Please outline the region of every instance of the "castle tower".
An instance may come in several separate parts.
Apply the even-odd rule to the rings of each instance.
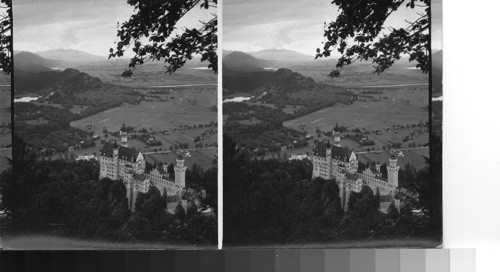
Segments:
[[[345,212],[345,205],[344,207],[345,201],[346,189],[344,185],[344,182],[337,182],[339,189],[339,195],[341,203],[341,207]]]
[[[398,172],[400,168],[397,164],[397,158],[393,155],[392,154],[389,160],[389,165],[387,166],[388,184],[393,186],[398,187]]]
[[[130,200],[131,206],[130,211],[133,212],[135,211],[135,205],[137,197],[138,191],[138,187],[136,183],[134,182],[132,183],[131,184],[131,195],[130,193],[131,202]]]
[[[334,129],[332,134],[334,139],[333,141],[334,141],[333,145],[339,147],[341,146],[341,140],[340,133],[335,131]]]
[[[188,167],[184,166],[184,158],[181,156],[179,156],[176,160],[177,165],[174,167],[175,175],[175,183],[183,188],[185,187],[185,173],[187,168]]]
[[[133,181],[132,174],[131,172],[127,172],[124,177],[123,180],[124,184],[125,183],[126,191],[126,195],[128,202],[127,200],[129,210],[132,211],[133,203],[134,205],[133,190]]]
[[[117,144],[115,143],[113,146],[113,180],[118,180],[119,178],[119,148]]]
[[[141,152],[139,152],[136,159],[136,163],[137,167],[136,168],[136,172],[139,174],[143,174],[145,170],[145,161],[144,157]]]
[[[349,173],[353,174],[357,172],[358,170],[359,165],[356,154],[352,151],[350,156],[349,159],[349,165],[348,169]]]
[[[128,147],[128,139],[127,135],[121,135],[121,146]]]

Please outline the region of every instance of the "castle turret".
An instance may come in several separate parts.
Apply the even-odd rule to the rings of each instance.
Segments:
[[[112,179],[114,180],[118,180],[119,178],[119,147],[115,142],[113,146],[113,163],[114,167],[112,168],[113,172]]]
[[[133,209],[133,205],[135,201],[133,194],[133,180],[132,175],[134,174],[130,171],[127,171],[123,178],[123,182],[125,183],[126,191],[126,196],[128,200],[128,206],[130,211],[134,210]]]
[[[128,139],[127,135],[121,135],[121,145],[125,147],[128,147]]]
[[[145,161],[144,157],[141,152],[139,152],[136,159],[136,169],[135,169],[138,174],[143,174],[145,170]]]
[[[352,174],[356,173],[358,170],[359,165],[358,160],[356,154],[352,151],[349,158],[348,172]]]
[[[393,155],[392,154],[389,160],[389,165],[387,166],[388,184],[393,186],[398,187],[398,172],[400,168],[397,164],[397,158]]]
[[[335,131],[334,129],[332,134],[334,139],[333,141],[334,141],[333,145],[339,147],[341,146],[341,140],[340,133]]]
[[[184,158],[181,156],[179,156],[176,160],[177,165],[176,165],[174,169],[175,171],[175,183],[183,188],[185,187],[185,173],[187,168],[188,167],[184,166]]]

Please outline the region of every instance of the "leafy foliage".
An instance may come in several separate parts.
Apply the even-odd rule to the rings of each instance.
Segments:
[[[8,212],[8,218],[10,222],[5,230],[7,235],[24,234],[49,234],[70,237],[115,240],[164,242],[169,243],[184,243],[204,245],[217,243],[217,228],[216,217],[206,216],[195,209],[190,209],[183,219],[178,219],[166,211],[167,196],[153,186],[147,193],[137,193],[136,212],[129,212],[125,185],[121,180],[99,179],[99,163],[95,160],[86,161],[40,160],[36,155],[19,136],[14,134],[12,167],[0,174],[0,191],[3,197],[3,204]],[[207,195],[212,194],[211,203],[216,203],[216,195],[211,188],[217,183],[216,169],[205,172],[198,168],[201,186],[207,189]]]
[[[173,73],[196,55],[201,55],[201,61],[209,61],[208,67],[217,73],[217,16],[214,10],[211,14],[211,20],[202,23],[202,27],[189,29],[185,28],[181,34],[176,33],[178,21],[182,19],[192,9],[199,7],[207,12],[217,6],[217,0],[187,0],[165,1],[157,0],[153,1],[135,0],[128,0],[129,4],[133,6],[135,12],[130,19],[119,26],[117,36],[119,40],[116,44],[116,49],[110,48],[109,58],[123,56],[125,50],[131,47],[135,55],[131,60],[128,68],[121,74],[125,77],[131,76],[134,68],[150,60],[157,60],[164,59],[168,73]]]
[[[325,24],[324,36],[326,40],[322,49],[318,48],[316,58],[329,57],[335,48],[342,55],[338,60],[336,67],[330,74],[332,78],[340,75],[340,70],[345,66],[357,61],[367,61],[371,59],[374,64],[375,73],[381,74],[404,55],[409,55],[411,61],[415,60],[417,63],[416,67],[421,69],[423,73],[428,73],[430,69],[429,55],[430,51],[429,17],[430,9],[430,0],[366,0],[362,1],[342,0],[335,0],[331,2],[339,7],[340,13],[335,21]],[[390,15],[403,7],[413,9],[419,16],[414,22],[408,22],[407,28],[389,28],[389,33],[384,32],[384,25]],[[422,12],[416,10],[423,10]]]
[[[10,74],[12,70],[12,33],[12,0],[1,0],[0,11],[1,9],[0,20],[0,69],[6,74]]]
[[[380,191],[374,191],[365,184],[359,193],[353,192],[348,196],[346,212],[342,208],[339,187],[335,181],[318,178],[311,180],[312,164],[308,159],[303,161],[251,160],[228,135],[224,134],[224,152],[224,183],[224,242],[228,245],[268,245],[292,243],[328,243],[338,241],[390,238],[431,237],[440,239],[440,230],[429,224],[429,213],[418,215],[412,214],[410,205],[398,211],[394,204],[387,214],[380,211]],[[432,203],[428,208],[433,209]]]

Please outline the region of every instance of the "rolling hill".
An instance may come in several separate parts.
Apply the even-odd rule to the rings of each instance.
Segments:
[[[47,59],[37,54],[26,51],[22,51],[14,55],[14,67],[15,71],[41,72],[42,71],[50,71],[52,67],[57,67],[58,61]]]
[[[265,67],[269,66],[272,62],[271,61],[259,59],[251,55],[239,51],[235,51],[226,55],[223,59],[223,69],[228,70],[244,72],[263,71]]]
[[[50,94],[51,92],[62,93],[75,93],[91,89],[100,89],[103,85],[101,80],[95,77],[92,77],[87,74],[74,69],[68,69],[61,71],[21,72],[22,73],[16,72],[14,75],[14,80],[17,94],[26,92],[38,94],[44,96]]]

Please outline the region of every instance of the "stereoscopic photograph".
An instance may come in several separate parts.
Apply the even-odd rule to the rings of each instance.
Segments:
[[[441,111],[442,95],[437,78],[434,82],[434,55],[441,55],[441,42],[432,43],[431,28],[440,28],[440,18],[434,23],[434,11],[440,17],[440,2],[426,0],[358,1],[345,0],[323,1],[244,1],[236,0],[223,3],[223,106],[223,202],[224,248],[275,247],[409,247],[430,248],[440,246],[442,237],[441,140]],[[440,30],[435,38],[440,39]]]
[[[40,1],[16,0],[12,5],[13,44],[13,116],[12,155],[5,164],[2,157],[1,189],[2,197],[2,249],[127,249],[190,248],[216,248],[218,236],[217,221],[218,136],[217,99],[217,1],[136,1],[116,0],[98,1],[82,0],[66,1],[60,0]],[[3,142],[3,137],[9,133],[10,118],[4,118],[3,112],[9,105],[3,101],[4,92],[2,87],[2,153],[12,144]]]

